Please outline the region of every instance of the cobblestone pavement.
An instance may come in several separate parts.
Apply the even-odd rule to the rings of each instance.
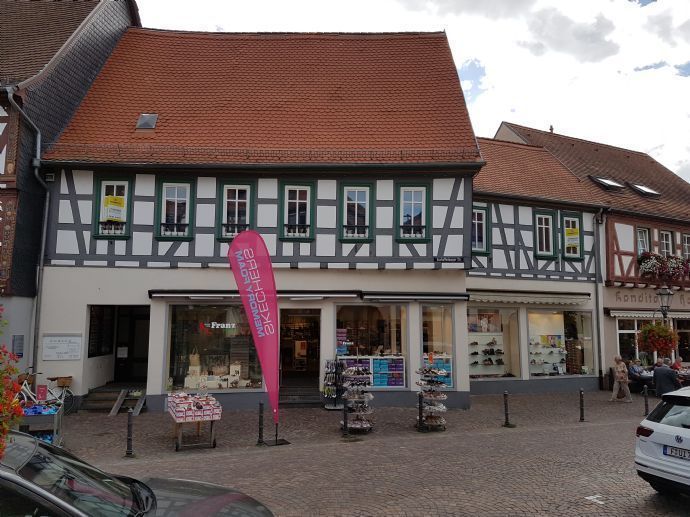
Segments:
[[[158,476],[195,479],[237,488],[265,503],[277,516],[414,516],[477,515],[488,516],[557,515],[562,516],[605,515],[626,516],[689,515],[690,497],[662,498],[637,476],[633,467],[635,430],[643,415],[643,401],[638,395],[633,404],[608,403],[609,393],[586,393],[586,422],[579,422],[578,394],[511,395],[511,421],[518,425],[512,429],[503,428],[503,396],[474,396],[470,411],[452,410],[447,413],[448,429],[445,433],[417,433],[413,425],[417,414],[414,408],[380,408],[375,411],[376,431],[349,441],[342,440],[339,430],[340,413],[316,409],[286,409],[281,412],[281,436],[291,441],[290,445],[278,447],[256,447],[257,412],[225,410],[218,430],[218,448],[186,450],[175,453],[172,444],[172,420],[165,414],[146,413],[135,418],[135,459],[124,459],[126,415],[80,414],[65,418],[66,448],[107,471],[139,477]]]

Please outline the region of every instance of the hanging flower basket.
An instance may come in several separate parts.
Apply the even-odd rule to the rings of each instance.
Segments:
[[[644,252],[638,258],[639,271],[641,278],[667,284],[682,281],[688,274],[690,270],[690,260],[674,256],[669,256],[665,257],[655,253],[649,252]]]
[[[679,341],[679,336],[675,331],[664,324],[659,322],[643,324],[637,334],[637,341],[638,349],[643,352],[652,353],[656,351],[659,356],[665,357],[669,357],[672,351],[676,349]]]

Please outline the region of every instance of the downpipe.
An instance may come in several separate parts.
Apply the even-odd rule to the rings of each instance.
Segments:
[[[32,129],[35,133],[35,154],[31,162],[33,169],[35,179],[45,192],[45,197],[41,235],[40,253],[36,273],[36,294],[33,307],[33,324],[31,329],[32,339],[32,365],[33,371],[35,374],[37,366],[40,322],[40,311],[42,296],[42,290],[46,242],[50,200],[50,192],[48,186],[40,176],[39,172],[41,163],[41,134],[40,130],[36,125],[16,102],[13,97],[17,87],[10,86],[5,87],[9,102]]]
[[[595,303],[596,319],[597,323],[596,328],[597,342],[599,349],[599,389],[604,391],[604,371],[606,362],[604,344],[602,341],[602,326],[604,322],[603,313],[601,306],[601,297],[600,292],[602,280],[601,264],[602,256],[600,233],[603,222],[604,208],[600,208],[593,216],[594,228],[595,228],[594,235],[596,255],[595,266]]]

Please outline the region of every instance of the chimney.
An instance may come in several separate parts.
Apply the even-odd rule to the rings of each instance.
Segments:
[[[554,131],[553,125],[551,125],[549,126],[549,130],[552,134]]]

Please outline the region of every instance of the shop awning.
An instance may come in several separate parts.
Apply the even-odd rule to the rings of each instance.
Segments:
[[[448,302],[466,300],[470,299],[468,293],[407,293],[385,292],[368,292],[364,291],[361,298],[366,301],[395,302],[425,301],[442,302]]]
[[[545,293],[498,291],[473,291],[469,292],[471,301],[490,303],[513,303],[539,305],[580,305],[589,303],[591,297],[586,293]]]
[[[238,290],[149,290],[149,298],[152,299],[181,299],[196,301],[217,301],[239,299],[240,297]],[[362,294],[358,291],[332,291],[310,290],[286,290],[282,291],[278,291],[278,298],[286,298],[294,300],[317,300],[325,298],[359,298]]]
[[[636,319],[662,319],[662,315],[660,311],[630,310],[608,310],[610,316],[619,318]],[[690,319],[690,311],[684,312],[675,311],[675,312],[668,312],[668,318],[675,319]]]

